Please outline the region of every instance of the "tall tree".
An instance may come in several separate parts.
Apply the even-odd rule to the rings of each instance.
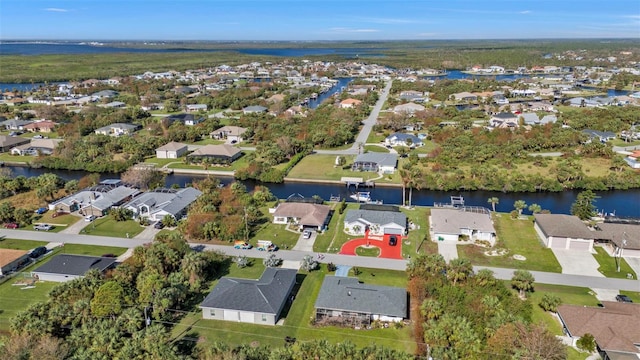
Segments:
[[[499,202],[499,198],[497,197],[491,197],[486,201],[491,204],[493,212],[497,211],[495,209],[496,206]]]
[[[511,282],[512,286],[518,290],[521,298],[526,298],[526,292],[533,290],[534,286],[535,279],[532,274],[528,271],[524,270],[515,270]]]
[[[585,190],[587,191],[580,192],[577,197],[575,202],[571,205],[571,214],[577,216],[582,220],[587,220],[594,216],[596,208],[594,204],[595,200],[598,198],[595,193],[590,190]]]
[[[521,215],[524,208],[525,210],[526,206],[526,202],[523,200],[516,200],[514,204],[514,208],[517,210],[519,215]]]

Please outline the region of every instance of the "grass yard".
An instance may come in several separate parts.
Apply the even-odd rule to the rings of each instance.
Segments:
[[[270,240],[281,249],[286,250],[294,247],[301,233],[299,232],[293,232],[286,229],[287,225],[281,224],[275,224],[267,221],[263,226],[249,241],[252,245],[256,246],[258,240]]]
[[[425,236],[428,237],[428,229],[429,229],[428,218],[430,215],[430,208],[416,206],[410,209],[400,207],[400,210],[407,216],[409,223],[413,223],[415,226],[415,230],[409,230],[408,237],[403,239],[402,250],[402,254],[404,258],[408,258],[411,256],[416,256],[418,245],[423,253],[431,244],[428,238],[425,241]],[[435,246],[435,251],[437,254],[437,244],[433,243]],[[406,244],[407,240],[411,244]]]
[[[305,157],[289,172],[288,177],[292,178],[326,180],[339,181],[343,177],[361,177],[365,181],[378,178],[378,174],[374,172],[350,171],[355,156],[345,156],[346,164],[340,168],[335,166],[336,155],[313,154]],[[389,183],[400,184],[401,181],[398,170],[393,174],[385,175],[381,178],[375,181],[378,183]],[[401,168],[402,164],[406,159],[399,159],[398,168]]]
[[[374,246],[375,247],[368,248],[360,246],[356,248],[356,255],[359,256],[374,257],[378,257],[380,254],[380,250],[379,248]]]
[[[233,346],[243,344],[256,344],[270,346],[283,346],[285,336],[295,337],[299,342],[316,340],[321,338],[333,343],[337,343],[348,339],[360,347],[373,344],[410,352],[414,351],[414,343],[410,336],[411,331],[410,327],[399,329],[389,328],[385,329],[357,330],[347,328],[329,327],[315,327],[310,324],[310,320],[313,315],[315,299],[316,299],[327,268],[323,266],[321,270],[298,274],[299,287],[296,298],[290,308],[285,308],[286,316],[284,326],[266,326],[224,321],[202,320],[200,311],[191,312],[174,328],[173,337],[179,337],[184,336],[195,337],[206,343],[221,341]],[[392,274],[383,274],[380,270],[362,269],[362,274],[369,274],[374,271],[378,274],[373,279],[391,283]],[[397,271],[402,277],[406,278],[405,274]],[[231,265],[232,272],[235,265]]]
[[[22,163],[28,163],[34,160],[34,156],[25,156],[13,155],[8,152],[4,152],[6,153],[0,153],[0,161],[11,163],[11,162]]]
[[[45,223],[50,224],[56,226],[57,229],[53,230],[61,230],[70,225],[74,224],[83,218],[69,214],[66,214],[55,217],[52,216],[56,213],[53,211],[48,211],[41,215],[35,215],[33,222]]]
[[[313,250],[317,252],[323,252],[336,253],[340,250],[340,246],[346,241],[340,234],[346,235],[343,230],[344,228],[344,219],[347,209],[357,209],[357,204],[347,203],[347,206],[341,215],[337,210],[340,206],[340,203],[334,203],[336,202],[328,204],[334,211],[327,230],[322,233],[318,234],[314,243]],[[339,242],[339,246],[335,244]]]
[[[381,146],[373,145],[365,145],[364,148],[365,152],[374,152],[387,153],[391,152],[386,148]]]
[[[189,169],[208,170],[229,171],[233,171],[242,168],[247,167],[249,164],[248,158],[246,155],[251,151],[243,151],[243,155],[228,166],[219,166],[213,165],[205,166],[197,164],[189,164],[182,161],[176,162],[169,165],[168,164],[168,168],[175,169]]]
[[[226,142],[223,140],[218,140],[210,138],[205,138],[201,140],[193,143],[193,144],[198,145],[216,145],[223,144]]]
[[[474,265],[480,265],[511,268],[561,273],[561,267],[551,250],[543,246],[534,230],[532,221],[526,220],[512,220],[508,214],[502,213],[494,213],[494,224],[497,234],[498,241],[494,248],[507,248],[508,254],[501,256],[487,256],[483,254],[487,249],[478,246],[470,245],[459,245],[458,250],[459,256],[470,259]],[[523,261],[513,259],[514,254],[523,255],[527,259]]]
[[[184,161],[185,157],[184,156],[176,159],[166,159],[153,157],[145,159],[145,163],[151,164],[155,164],[156,168],[160,168],[168,164],[176,162],[181,163],[185,162]]]
[[[95,220],[83,228],[80,233],[97,236],[105,236],[126,238],[124,237],[133,238],[145,229],[137,221],[131,220],[122,221],[118,222],[108,216],[106,216]]]
[[[35,248],[39,246],[46,246],[47,242],[40,241],[24,240],[12,239],[2,238],[0,241],[0,248],[7,249],[26,250],[30,250]]]
[[[640,292],[626,291],[620,291],[620,294],[624,294],[628,296],[634,303],[640,303]]]
[[[74,254],[78,255],[101,256],[107,254],[112,254],[118,256],[123,254],[127,250],[126,248],[105,246],[90,245],[74,244],[65,243],[64,246],[55,249],[53,254]]]
[[[627,279],[627,274],[632,274],[634,279],[637,279],[637,276],[635,272],[628,264],[624,258],[616,258],[609,255],[606,250],[599,246],[594,247],[597,253],[593,255],[598,262],[600,266],[597,270],[607,277]],[[620,272],[617,271],[617,262],[620,261]]]

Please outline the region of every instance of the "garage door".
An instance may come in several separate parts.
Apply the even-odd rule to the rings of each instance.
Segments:
[[[254,321],[254,314],[249,312],[240,312],[240,321],[243,322],[253,323]]]
[[[564,238],[553,238],[551,242],[551,248],[555,248],[564,249],[566,248],[566,243],[568,239]]]
[[[239,318],[239,313],[238,311],[224,310],[224,320],[233,321],[238,321],[240,317]]]
[[[590,243],[588,242],[572,240],[570,243],[569,249],[574,250],[578,250],[589,251],[590,249]]]

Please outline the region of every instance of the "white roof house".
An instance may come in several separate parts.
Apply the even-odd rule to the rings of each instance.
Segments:
[[[123,207],[132,211],[135,217],[147,217],[151,221],[161,221],[164,217],[168,215],[176,219],[182,218],[186,213],[188,206],[196,200],[203,192],[191,187],[178,190],[172,189],[161,189],[144,193],[131,201],[123,205]]]
[[[440,241],[453,241],[458,242],[461,236],[467,237],[469,241],[478,241],[476,240],[488,241],[492,246],[495,242],[496,236],[496,232],[492,222],[490,213],[487,209],[479,208],[473,208],[479,212],[471,211],[464,207],[460,209],[440,208],[432,208],[430,219],[431,231],[433,235],[432,239]]]

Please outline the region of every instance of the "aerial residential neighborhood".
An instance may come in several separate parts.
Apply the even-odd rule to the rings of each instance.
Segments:
[[[0,44],[0,300],[0,359],[432,359],[476,359],[623,360],[640,358],[640,117],[640,54],[633,2],[604,6],[590,0],[568,9],[565,3],[549,4],[470,2],[454,12],[425,4],[342,2],[339,8],[318,4],[254,4],[250,7],[195,1],[187,15],[181,5],[166,13],[165,3],[120,3],[109,11],[97,2],[81,7],[30,9],[29,27],[16,25],[28,8],[17,2],[2,4]],[[115,41],[28,40],[36,29],[49,28],[40,38],[66,37],[57,30],[75,31],[74,39],[92,36],[106,20],[112,29],[97,37]],[[215,23],[217,41],[157,40],[165,37],[196,38]],[[248,38],[271,34],[270,41],[236,41],[238,28],[254,29]],[[580,33],[588,23],[593,39],[563,32],[569,23]],[[452,34],[454,23],[464,38],[439,40],[440,30]],[[513,40],[525,32],[540,36],[546,28],[550,38]],[[155,25],[134,14],[162,15]],[[124,39],[120,27],[145,40]],[[626,29],[612,38],[600,29]],[[279,40],[273,28],[298,41]],[[211,14],[224,14],[235,21],[223,21]],[[344,26],[326,22],[338,15]],[[130,13],[139,20],[122,23]]]

